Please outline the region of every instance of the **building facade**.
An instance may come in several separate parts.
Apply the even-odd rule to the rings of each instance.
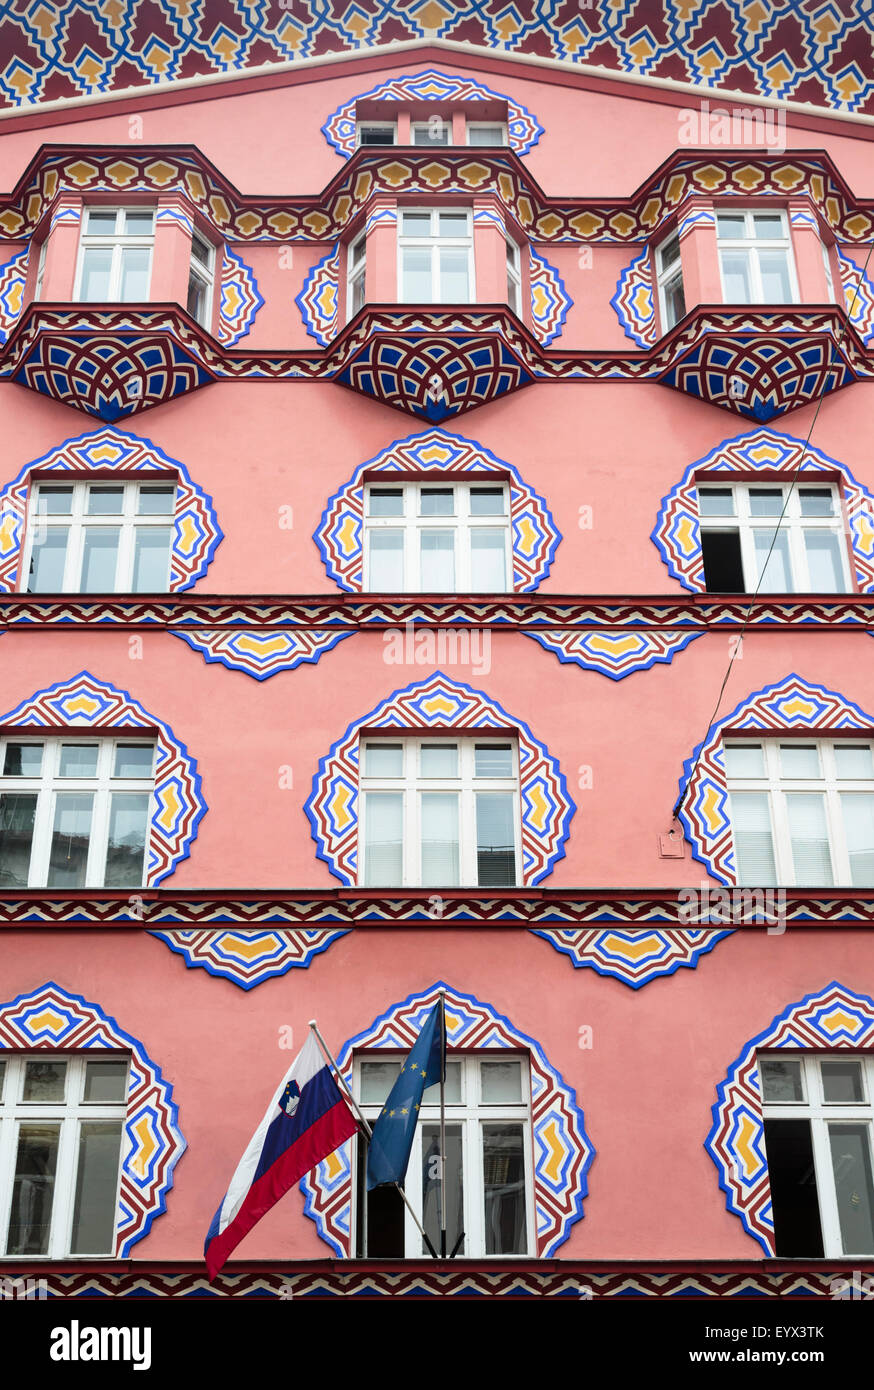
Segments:
[[[874,656],[873,269],[868,87],[838,41],[807,38],[781,78],[767,42],[713,76],[689,35],[625,62],[633,36],[610,29],[599,44],[532,25],[531,40],[428,29],[333,41],[324,19],[290,54],[262,39],[231,59],[209,44],[157,65],[162,36],[103,35],[89,50],[101,76],[9,41],[0,138],[0,391],[5,431],[0,496],[0,1279],[44,1279],[51,1295],[299,1295],[832,1296],[874,1270]],[[434,1262],[394,1197],[365,1197],[357,1141],[327,1159],[257,1225],[210,1287],[200,1253],[214,1211],[273,1090],[315,1019],[366,1114],[375,1116],[440,989],[448,1001],[447,1223],[456,1258]],[[425,1229],[437,1230],[437,1100],[426,1094],[406,1187]]]

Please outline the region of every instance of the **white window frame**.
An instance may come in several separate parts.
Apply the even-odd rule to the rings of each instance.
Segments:
[[[448,118],[438,113],[433,113],[439,119],[441,134],[445,133],[447,139],[438,141],[433,139],[430,133],[435,127],[433,116],[424,120],[419,119],[411,121],[410,129],[411,145],[417,148],[441,149],[453,146],[453,123],[451,114]],[[428,137],[420,141],[416,139],[416,135],[421,132]]]
[[[168,589],[175,521],[175,498],[170,512],[140,515],[137,510],[140,488],[161,487],[178,488],[178,480],[153,477],[132,479],[90,478],[83,479],[59,474],[34,480],[29,501],[27,530],[23,550],[19,585],[22,592],[29,592],[30,566],[34,548],[49,530],[67,529],[68,537],[62,588],[62,593],[80,593],[86,528],[110,528],[119,530],[115,583],[111,591],[117,593],[131,593],[134,571],[136,534],[139,529],[164,528],[171,532],[167,555],[167,572],[164,587]],[[110,486],[123,488],[122,512],[114,514],[88,515],[88,488]],[[51,515],[39,510],[39,488],[72,487],[71,513]]]
[[[356,148],[369,149],[377,149],[393,147],[397,144],[397,123],[393,121],[371,120],[364,119],[356,122]],[[363,128],[372,129],[389,130],[393,136],[390,143],[385,145],[377,144],[363,144],[361,140],[361,133]]]
[[[12,730],[0,735],[0,795],[37,794],[37,801],[34,819],[27,888],[42,888],[47,886],[57,793],[93,793],[91,825],[84,888],[100,888],[105,886],[112,795],[118,793],[155,794],[155,735],[145,729],[141,736],[73,735],[40,738],[27,731]],[[117,746],[152,744],[152,773],[140,778],[113,776],[114,757]],[[98,746],[97,774],[92,777],[59,777],[61,746]],[[40,776],[4,774],[6,749],[9,744],[43,747]],[[143,863],[144,878],[148,864],[153,804],[150,798],[147,814]],[[58,887],[57,892],[71,891]]]
[[[837,772],[834,756],[834,745],[866,746],[871,748],[874,762],[874,742],[863,735],[835,739],[812,736],[748,738],[726,734],[722,746],[759,746],[763,753],[765,775],[760,777],[727,775],[726,782],[730,804],[732,793],[758,792],[767,794],[777,884],[796,887],[796,875],[786,797],[794,793],[823,794],[833,884],[797,885],[807,887],[852,885],[852,878],[840,798],[841,794],[874,794],[874,778],[840,778]],[[780,764],[780,747],[791,744],[817,747],[821,774],[818,778],[790,777],[783,773]],[[740,873],[734,826],[734,817],[730,816],[735,858]],[[746,884],[750,887],[768,887],[768,884]]]
[[[682,261],[679,235],[676,229],[658,245],[655,250],[656,276],[660,316],[663,334],[669,332],[681,319],[670,320],[666,292],[667,285],[676,278],[678,271],[685,298]],[[666,263],[664,252],[674,242],[676,242],[676,254]]]
[[[522,317],[522,284],[521,247],[511,238],[506,236],[507,262],[508,303],[512,311],[518,316]]]
[[[699,527],[702,532],[739,531],[745,591],[752,594],[756,589],[759,576],[754,543],[756,530],[771,534],[778,528],[787,535],[792,586],[788,592],[799,593],[821,592],[811,587],[805,545],[805,533],[809,531],[827,531],[838,537],[843,585],[836,593],[851,593],[854,589],[841,491],[833,481],[807,476],[794,482],[762,479],[739,482],[710,477],[696,482],[696,489],[729,489],[733,495],[734,513],[702,515],[699,504]],[[785,510],[781,519],[779,513],[772,516],[752,516],[749,492],[782,489]],[[833,516],[802,516],[801,493],[808,489],[831,492]],[[760,593],[778,592],[762,586]]]
[[[410,735],[400,731],[378,736],[361,735],[359,743],[359,799],[358,858],[360,887],[478,887],[476,794],[494,792],[511,793],[513,798],[515,885],[522,883],[521,824],[521,806],[518,739],[513,733],[502,737],[486,733],[481,736]],[[457,793],[458,800],[459,884],[422,885],[421,795],[428,792]],[[369,793],[401,793],[403,800],[402,882],[394,885],[366,885],[366,853]],[[420,774],[422,744],[452,744],[458,749],[458,775],[454,777],[427,777]],[[378,743],[403,745],[403,774],[397,777],[367,775],[366,769],[366,746]],[[508,745],[511,749],[513,772],[507,777],[475,776],[475,746]]]
[[[498,129],[501,133],[501,138],[496,144],[501,147],[506,147],[508,143],[507,126],[506,122],[496,121],[468,121],[466,123],[466,135],[468,147],[474,145],[469,136],[472,130],[489,129]],[[473,146],[479,148],[490,148],[490,145]]]
[[[468,254],[468,298],[465,302],[471,304],[476,303],[475,270],[472,208],[446,205],[439,207],[401,206],[398,210],[398,303],[416,303],[421,301],[407,300],[404,295],[403,253],[405,249],[431,249],[431,298],[425,302],[433,304],[454,303],[459,301],[443,301],[440,297],[440,269],[439,252],[442,247],[466,249]],[[442,237],[439,233],[439,217],[441,213],[466,214],[467,230],[463,237]],[[404,217],[406,213],[430,216],[430,231],[426,236],[403,233]]]
[[[346,314],[347,323],[366,305],[366,231],[362,231],[349,244],[347,250]],[[361,281],[361,304],[356,307],[354,303],[356,291]],[[360,261],[355,261],[355,254],[358,249],[362,250]]]
[[[85,1102],[83,1098],[87,1061],[126,1061],[130,1072],[130,1054],[93,1050],[83,1054],[67,1054],[43,1050],[35,1053],[5,1051],[0,1058],[6,1063],[4,1080],[0,1086],[0,1258],[33,1263],[60,1258],[77,1260],[112,1259],[115,1255],[115,1238],[118,1222],[118,1204],[125,1142],[124,1127],[127,1110],[128,1081],[124,1084],[124,1100],[111,1103]],[[60,1130],[52,1206],[50,1237],[46,1254],[5,1256],[13,1198],[13,1188],[20,1124],[59,1122]],[[79,1126],[84,1121],[118,1121],[121,1131],[118,1172],[113,1198],[114,1213],[112,1250],[103,1252],[70,1254],[75,1203]],[[27,1062],[66,1062],[65,1100],[53,1102],[26,1102],[21,1099],[25,1069]]]
[[[869,1259],[874,1252],[843,1251],[835,1180],[829,1144],[829,1123],[866,1124],[870,1155],[874,1174],[874,1152],[871,1147],[874,1130],[874,1056],[840,1050],[822,1053],[771,1052],[764,1050],[756,1055],[758,1068],[764,1060],[800,1061],[804,1101],[763,1102],[763,1120],[798,1119],[810,1121],[816,1187],[823,1243],[823,1258],[841,1258],[858,1254]],[[826,1102],[819,1065],[822,1061],[860,1061],[865,1100],[856,1103]]]
[[[445,1103],[446,1125],[462,1124],[463,1224],[465,1239],[458,1257],[495,1260],[530,1259],[536,1257],[536,1235],[534,1217],[533,1143],[531,1123],[530,1058],[526,1053],[484,1049],[474,1053],[447,1053],[447,1064],[461,1062],[461,1102]],[[486,1255],[484,1191],[483,1124],[510,1122],[522,1124],[525,1182],[526,1253]],[[481,1100],[480,1063],[521,1061],[521,1101],[488,1103]],[[439,1096],[420,1107],[404,1190],[420,1221],[422,1216],[421,1180],[423,1124],[440,1123]],[[402,1062],[401,1054],[380,1050],[372,1053],[364,1049],[354,1057],[353,1095],[361,1096],[361,1062]],[[409,1210],[404,1207],[405,1258],[414,1259],[429,1255]],[[382,1108],[376,1103],[361,1103],[362,1111],[372,1127]],[[353,1183],[353,1230],[358,1232],[360,1216],[357,1183]],[[358,1172],[358,1146],[361,1142],[357,1137],[352,1173]]]
[[[455,535],[454,555],[455,592],[487,592],[472,589],[472,530],[500,529],[505,535],[505,588],[497,592],[513,592],[513,565],[510,485],[504,478],[479,478],[472,481],[460,481],[457,475],[417,481],[405,480],[404,475],[388,474],[383,478],[370,480],[365,486],[364,509],[364,583],[366,592],[378,592],[372,587],[370,569],[370,536],[379,530],[403,531],[404,593],[424,592],[421,582],[421,532],[450,531]],[[453,488],[453,511],[451,515],[423,516],[420,511],[420,492],[429,488]],[[403,515],[376,517],[370,515],[371,491],[386,488],[403,491]],[[470,498],[471,491],[479,488],[502,489],[505,509],[501,515],[472,515]]]
[[[800,296],[792,242],[786,210],[779,208],[762,207],[750,208],[737,208],[719,205],[716,209],[717,225],[717,246],[723,302],[727,304],[760,304],[768,302],[764,295],[758,251],[785,251],[790,289],[790,304],[800,303]],[[724,251],[745,252],[749,268],[751,295],[750,301],[729,300],[726,293],[722,257]],[[757,238],[754,233],[753,219],[756,215],[779,216],[781,223],[781,236],[773,238]],[[743,216],[745,220],[745,236],[741,238],[720,238],[718,227],[719,215],[736,217]]]
[[[97,303],[101,302],[112,303],[128,302],[120,298],[122,259],[122,250],[128,248],[140,248],[149,250],[149,280],[150,284],[153,262],[154,234],[156,215],[155,207],[142,205],[107,207],[100,205],[90,205],[83,208],[83,222],[79,242],[73,299],[77,302]],[[112,248],[109,292],[105,301],[83,301],[81,297],[85,255],[88,248]],[[119,228],[124,226],[124,219],[128,213],[142,213],[148,211],[152,212],[153,224],[151,234],[140,233],[128,234]],[[116,229],[111,235],[87,231],[90,210],[102,213],[116,212]]]
[[[210,329],[212,321],[216,256],[216,247],[196,229],[192,237],[189,271],[189,281],[192,277],[198,279],[205,291],[205,295],[202,316],[191,315],[205,329]],[[207,258],[205,262],[197,258],[194,253],[194,242],[198,243],[207,251]]]
[[[47,257],[48,239],[48,234],[43,240],[39,248],[39,253],[36,280],[34,290],[34,301],[39,301],[41,298],[45,267]]]

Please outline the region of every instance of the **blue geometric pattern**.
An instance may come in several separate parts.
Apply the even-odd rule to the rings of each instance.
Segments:
[[[569,310],[573,303],[557,270],[542,256],[531,247],[529,263],[530,274],[532,327],[534,335],[542,345],[546,346],[561,334]]]

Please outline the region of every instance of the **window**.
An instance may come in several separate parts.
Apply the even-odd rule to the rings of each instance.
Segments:
[[[726,304],[789,303],[798,302],[798,291],[785,212],[779,211],[747,211],[717,212],[717,234],[724,300]]]
[[[168,584],[176,489],[174,482],[49,482],[35,484],[31,505],[22,569],[28,593],[57,593],[166,592]]]
[[[37,274],[34,291],[34,300],[39,301],[42,296],[42,292],[47,254],[48,240],[47,236],[40,245],[38,263]]]
[[[129,1060],[126,1056],[60,1056],[45,1051],[31,1056],[6,1052],[0,1063],[0,1230],[3,1242],[0,1249],[7,1256],[107,1255],[114,1253],[122,1129],[125,1117]]]
[[[154,227],[154,211],[150,208],[116,208],[92,207],[85,210],[85,225],[81,238],[74,299],[81,302],[140,302],[148,299]]]
[[[849,592],[852,588],[839,493],[834,485],[826,482],[802,485],[776,482],[757,484],[701,484],[697,486],[702,555],[708,592],[754,592],[761,576],[760,593],[808,592],[813,593]]]
[[[528,1058],[492,1052],[487,1055],[448,1057],[445,1087],[446,1131],[446,1205],[447,1255],[451,1253],[462,1235],[459,1257],[524,1256],[534,1251]],[[366,1150],[364,1141],[357,1139],[357,1256],[370,1258],[419,1257],[429,1252],[395,1188],[382,1187],[365,1194]],[[425,1090],[404,1189],[435,1249],[440,1250],[440,1236],[439,1085]],[[355,1059],[355,1082],[362,1110],[372,1126],[399,1072],[401,1061],[381,1054]]]
[[[372,592],[508,592],[511,565],[508,483],[498,480],[486,483],[401,482],[366,486],[365,511],[365,587]]]
[[[452,129],[451,123],[434,114],[427,122],[414,122],[411,126],[412,145],[417,146],[447,146],[452,143],[451,138]]]
[[[507,134],[505,125],[497,123],[473,122],[467,121],[467,145],[483,147],[505,146],[507,142]]]
[[[209,327],[211,322],[215,248],[195,231],[192,238],[186,310],[202,326]]]
[[[396,128],[393,122],[373,122],[359,123],[357,130],[358,146],[393,146],[396,142]]]
[[[874,763],[871,742],[805,739],[748,741],[731,738],[723,746],[738,883],[764,888],[778,883],[804,887],[826,887],[837,884],[869,888],[874,886]]]
[[[473,298],[473,244],[470,210],[447,207],[438,209],[401,209],[399,225],[399,298],[401,302],[428,303],[470,303]]]
[[[675,233],[657,249],[656,256],[658,293],[663,333],[668,331],[686,314],[679,236]]]
[[[507,257],[507,298],[509,306],[517,315],[521,315],[521,297],[522,283],[519,245],[507,237],[506,241]]]
[[[351,319],[365,304],[366,247],[366,233],[361,233],[349,246],[347,261],[347,319]]]
[[[838,1052],[823,1056],[777,1054],[757,1058],[762,1087],[765,1140],[778,1256],[810,1258],[874,1255],[874,1185],[872,1181],[872,1142],[874,1058]]]
[[[65,888],[142,886],[148,837],[151,796],[154,785],[155,741],[105,738],[95,739],[68,737],[37,739],[13,733],[0,738],[0,885],[3,889],[31,887]]]
[[[504,739],[461,739],[421,737],[400,740],[363,738],[359,747],[361,808],[359,851],[363,886],[396,887],[513,886],[518,882],[519,840],[518,750],[515,741]]]

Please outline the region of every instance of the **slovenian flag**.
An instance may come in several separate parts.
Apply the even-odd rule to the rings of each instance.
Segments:
[[[280,1084],[265,1115],[239,1163],[226,1194],[213,1219],[203,1248],[210,1280],[220,1271],[234,1248],[275,1203],[308,1172],[356,1132],[357,1125],[321,1053],[312,1032]]]

